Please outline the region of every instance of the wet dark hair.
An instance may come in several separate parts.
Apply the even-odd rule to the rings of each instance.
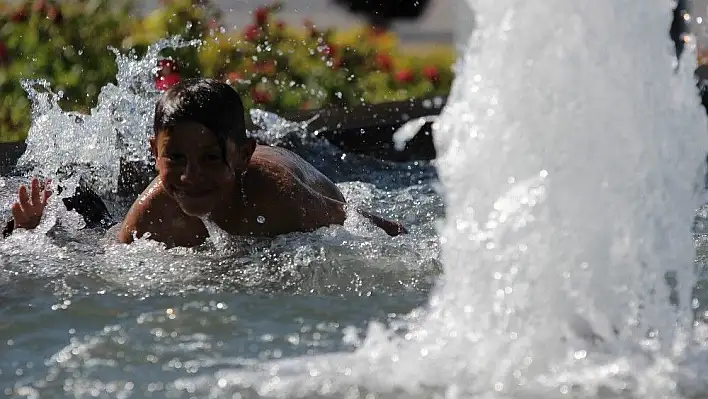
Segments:
[[[243,144],[247,138],[245,125],[244,108],[240,95],[229,85],[214,79],[206,78],[194,78],[192,79],[184,79],[167,90],[158,101],[155,108],[154,125],[154,134],[156,138],[160,132],[170,130],[181,123],[189,121],[198,123],[210,129],[216,136],[224,153],[226,140],[234,140],[237,145]]]

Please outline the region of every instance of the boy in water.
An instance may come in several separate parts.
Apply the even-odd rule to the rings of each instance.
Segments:
[[[204,242],[209,233],[201,219],[206,217],[227,233],[238,236],[272,237],[283,233],[312,231],[320,227],[343,223],[346,217],[344,197],[333,182],[296,154],[281,148],[258,145],[255,140],[246,136],[244,110],[240,96],[230,85],[211,79],[187,79],[173,86],[162,95],[155,107],[154,136],[150,141],[151,152],[155,156],[158,175],[133,204],[118,231],[117,240],[127,244],[149,232],[149,238],[163,243],[170,247],[178,246],[193,247]],[[37,179],[32,179],[30,190],[23,186],[19,188],[18,201],[12,207],[15,227],[31,229],[38,225],[50,194]],[[392,236],[407,232],[401,224],[358,210],[362,215]]]

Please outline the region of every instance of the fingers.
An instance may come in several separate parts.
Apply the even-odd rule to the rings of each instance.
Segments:
[[[44,192],[42,204],[45,206],[47,205],[49,197],[52,195],[52,191],[50,190],[45,190]]]
[[[33,178],[31,182],[31,198],[32,204],[36,206],[37,205],[41,203],[40,194],[40,184],[38,179],[34,178]]]
[[[51,184],[52,180],[47,178],[42,186],[43,190],[42,203],[45,207],[47,205],[49,197],[50,197],[53,192],[51,189]]]
[[[27,186],[23,185],[21,185],[18,191],[19,204],[22,208],[26,208],[30,206],[30,196],[27,189]]]
[[[18,201],[11,206],[11,211],[16,227],[27,228],[35,228],[39,223],[52,191],[48,188],[52,180],[46,180],[43,182],[34,177],[29,184],[30,188],[25,185],[21,185],[18,190]]]
[[[26,210],[21,207],[17,202],[12,205],[11,209],[12,215],[14,222],[15,227],[20,228],[35,228],[39,221],[32,221],[32,216],[28,214]]]
[[[22,208],[19,203],[15,202],[11,207],[12,216],[15,221],[20,223],[25,220],[25,216],[23,211]]]
[[[18,192],[19,203],[22,207],[35,206],[41,204],[46,205],[48,199],[51,195],[53,193],[50,187],[51,179],[48,179],[41,183],[38,178],[33,178],[30,183],[30,187],[29,192],[26,185],[20,185]]]

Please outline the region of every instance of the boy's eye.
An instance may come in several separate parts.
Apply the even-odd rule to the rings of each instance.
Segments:
[[[208,153],[204,155],[204,159],[207,161],[212,162],[221,161],[221,155],[217,153]]]
[[[165,154],[165,157],[171,161],[178,162],[184,161],[186,158],[186,156],[182,154],[176,153],[167,153],[169,154]]]

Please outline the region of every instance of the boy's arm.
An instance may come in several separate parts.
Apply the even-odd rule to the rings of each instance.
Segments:
[[[312,202],[313,206],[305,210],[303,224],[307,230],[313,230],[322,226],[334,224],[343,224],[346,217],[345,203],[332,199],[310,189],[311,192],[306,194],[312,196]],[[357,212],[376,226],[382,229],[390,236],[396,236],[408,233],[407,229],[400,223],[396,221],[386,219],[361,208],[356,208]]]
[[[282,181],[278,184],[279,196],[293,198],[293,208],[284,210],[283,221],[289,224],[288,231],[311,231],[321,227],[336,224],[343,224],[346,218],[346,203],[327,197],[312,189],[295,178]],[[405,227],[398,222],[389,220],[358,207],[357,212],[391,236],[408,233]]]

